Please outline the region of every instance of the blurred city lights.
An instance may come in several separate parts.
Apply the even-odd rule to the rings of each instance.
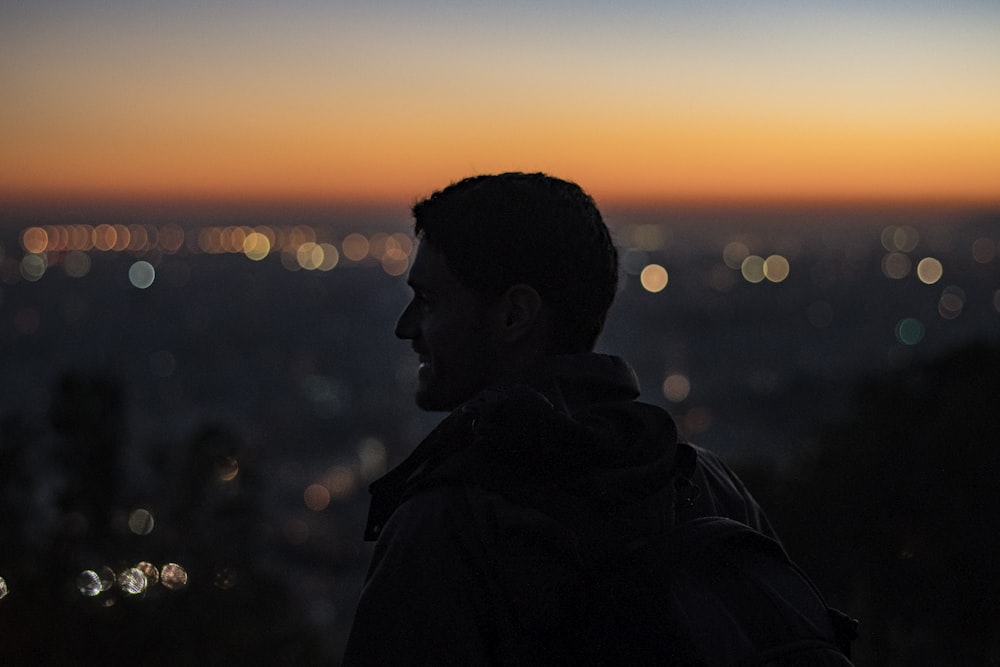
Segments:
[[[726,244],[723,251],[723,259],[726,265],[731,269],[736,270],[740,270],[744,261],[749,257],[750,253],[748,247],[743,243],[739,241],[733,241]]]
[[[48,243],[48,235],[46,231],[39,227],[32,227],[27,229],[22,233],[21,240],[21,244],[23,248],[27,253],[36,254],[42,253],[46,250]]]
[[[323,480],[325,487],[329,492],[332,499],[342,500],[351,496],[356,490],[358,486],[357,479],[357,474],[350,467],[338,465],[330,468],[326,473]]]
[[[90,272],[92,264],[90,257],[87,253],[81,250],[70,250],[66,255],[63,262],[63,269],[65,273],[71,277],[77,278],[81,278],[85,276]]]
[[[652,293],[657,293],[663,290],[667,286],[669,279],[668,273],[664,267],[658,264],[649,264],[641,270],[640,281],[644,289]]]
[[[966,297],[965,291],[958,287],[953,285],[944,289],[938,303],[938,310],[940,315],[945,319],[956,319],[961,315],[965,305]]]
[[[881,267],[884,275],[889,278],[898,280],[906,277],[911,272],[912,264],[910,258],[906,255],[900,252],[891,252],[883,256]]]
[[[904,318],[897,323],[895,330],[896,337],[899,342],[905,345],[916,345],[924,338],[924,326],[917,318]]]
[[[243,243],[243,253],[250,259],[256,261],[264,260],[270,252],[271,248],[271,241],[265,234],[255,231],[246,236]]]
[[[385,446],[379,439],[373,437],[369,437],[362,440],[359,445],[357,452],[360,463],[360,469],[363,479],[367,482],[373,481],[385,473],[387,466],[387,454]]]
[[[24,279],[33,282],[39,280],[44,274],[47,268],[47,260],[45,254],[28,254],[23,257],[20,264],[20,273]]]
[[[168,563],[161,567],[160,576],[162,585],[171,590],[179,590],[185,588],[188,584],[188,575],[185,569],[181,566],[175,563]]]
[[[664,396],[668,401],[675,402],[682,402],[689,396],[691,387],[689,379],[685,375],[678,373],[674,373],[667,376],[663,383],[663,392]]]
[[[152,514],[147,510],[142,507],[131,512],[128,519],[128,525],[131,532],[139,536],[147,535],[152,532],[155,522]]]
[[[135,287],[141,289],[145,289],[151,286],[155,279],[155,269],[148,261],[141,260],[134,263],[130,268],[128,273],[131,284]]]
[[[359,233],[350,233],[342,241],[341,248],[344,256],[351,261],[358,262],[362,260],[368,256],[370,247],[368,239],[363,235]]]
[[[935,283],[940,280],[943,274],[943,268],[940,261],[932,257],[928,257],[921,260],[917,266],[917,275],[921,282],[929,285]]]
[[[918,245],[920,236],[916,229],[910,226],[888,226],[882,229],[881,238],[882,244],[886,251],[906,253],[912,252]]]
[[[231,482],[238,476],[240,469],[238,460],[234,457],[230,456],[226,456],[220,461],[216,463],[215,471],[217,479],[222,482]]]
[[[147,584],[147,579],[144,572],[135,566],[122,571],[118,576],[117,581],[119,587],[122,592],[132,595],[136,595],[146,590]]]
[[[997,254],[997,246],[992,239],[980,237],[974,241],[972,247],[972,256],[975,262],[982,264],[987,264],[994,260]]]
[[[790,270],[790,266],[788,261],[784,256],[778,255],[772,255],[764,260],[763,271],[765,278],[771,282],[778,283],[782,282],[788,277]]]
[[[144,575],[149,586],[156,585],[159,581],[159,573],[156,567],[152,564],[145,561],[137,563],[136,568],[140,570]]]
[[[740,266],[740,270],[743,277],[747,282],[754,283],[761,283],[765,278],[765,260],[761,257],[754,255],[750,255],[743,260]]]
[[[330,491],[322,484],[315,483],[307,486],[303,494],[304,502],[307,508],[313,511],[321,511],[325,509],[329,506],[331,499]]]
[[[78,576],[76,581],[77,589],[82,595],[89,597],[94,597],[100,594],[103,590],[100,576],[93,570],[85,570]]]

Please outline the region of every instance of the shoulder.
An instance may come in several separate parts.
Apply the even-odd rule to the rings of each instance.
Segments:
[[[737,474],[716,454],[704,448],[688,444],[681,444],[680,449],[688,448],[694,455],[694,468],[690,480],[697,490],[696,494],[686,506],[679,509],[680,518],[688,519],[706,516],[719,516],[734,519],[751,527],[770,537],[778,538],[763,509]]]

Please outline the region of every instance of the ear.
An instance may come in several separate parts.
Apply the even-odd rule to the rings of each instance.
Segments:
[[[501,298],[503,320],[501,326],[504,339],[509,342],[514,342],[526,339],[541,334],[544,324],[543,302],[537,291],[529,285],[522,283],[510,286]]]

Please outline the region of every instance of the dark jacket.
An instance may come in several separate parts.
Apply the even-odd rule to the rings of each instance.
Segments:
[[[594,619],[588,617],[587,591],[593,563],[611,557],[620,546],[670,529],[677,521],[700,516],[727,516],[775,536],[761,509],[737,477],[714,454],[678,442],[675,424],[664,410],[636,401],[638,389],[634,373],[622,359],[591,354],[555,358],[517,386],[485,391],[449,415],[402,464],[371,485],[372,500],[365,539],[378,541],[356,614],[345,658],[347,665],[454,664],[556,664],[577,662]]]

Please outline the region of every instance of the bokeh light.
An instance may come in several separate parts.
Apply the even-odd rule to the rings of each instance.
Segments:
[[[66,255],[63,262],[63,269],[66,274],[74,278],[81,278],[85,276],[90,272],[92,264],[90,257],[86,252],[79,250],[70,250]]]
[[[141,289],[145,289],[151,286],[155,279],[155,269],[149,262],[142,260],[133,263],[128,272],[129,280],[134,287]]]
[[[0,601],[9,594],[9,589],[6,580],[2,577],[0,577]]]
[[[896,337],[899,342],[905,345],[916,345],[924,338],[924,326],[921,321],[915,318],[904,318],[897,323],[895,330]]]
[[[255,231],[246,236],[243,242],[243,252],[250,260],[259,261],[267,257],[271,249],[271,241],[265,234]]]
[[[144,561],[137,563],[136,567],[144,574],[148,586],[156,585],[159,581],[159,573],[156,567],[151,563]]]
[[[982,264],[987,264],[993,261],[997,253],[997,246],[992,239],[981,237],[974,241],[972,247],[972,256],[975,262]]]
[[[919,262],[917,266],[917,275],[920,281],[928,285],[933,284],[939,281],[943,274],[943,268],[940,261],[931,257],[926,257]]]
[[[188,585],[188,575],[185,569],[181,565],[174,563],[168,563],[163,565],[160,571],[161,584],[165,587],[171,590],[180,590],[184,588]]]
[[[912,252],[918,245],[920,236],[917,230],[912,226],[888,226],[883,229],[881,235],[881,242],[886,251],[906,253]]]
[[[726,244],[723,251],[723,260],[728,267],[734,270],[740,270],[743,263],[750,255],[749,249],[743,242],[737,241],[733,241]]]
[[[391,276],[399,276],[405,273],[409,266],[409,259],[405,252],[399,248],[387,248],[383,254],[380,262],[385,273]]]
[[[341,247],[344,257],[355,262],[360,262],[368,256],[370,247],[368,239],[363,235],[359,233],[350,233],[342,240]]]
[[[122,571],[118,576],[117,583],[120,590],[125,593],[131,595],[136,595],[141,593],[146,590],[147,584],[147,579],[144,572],[135,566]]]
[[[679,373],[674,373],[667,376],[664,381],[662,389],[664,397],[669,401],[677,403],[686,400],[689,396],[691,387],[689,379],[686,375]]]
[[[29,253],[36,254],[42,253],[46,251],[48,244],[48,235],[45,229],[38,227],[31,227],[24,230],[21,237],[21,244],[24,250]]]
[[[77,578],[76,582],[77,590],[83,595],[89,597],[94,597],[98,595],[102,592],[101,577],[93,570],[84,570]]]
[[[387,468],[387,453],[385,445],[378,439],[373,437],[363,438],[358,447],[357,452],[360,463],[360,471],[363,478],[366,482],[370,482],[382,476]]]
[[[891,252],[883,256],[881,267],[883,274],[888,278],[897,280],[902,279],[909,275],[912,265],[910,258],[906,255],[900,252]]]
[[[142,536],[150,534],[154,530],[155,522],[152,513],[143,508],[138,508],[131,512],[128,519],[128,527],[133,534]]]
[[[322,484],[315,483],[307,486],[303,494],[304,502],[307,508],[313,511],[321,511],[325,509],[329,506],[331,499],[331,495],[328,489]]]
[[[746,281],[754,284],[762,282],[765,278],[765,269],[764,271],[765,260],[761,257],[754,255],[750,255],[744,259],[740,266],[740,270],[743,277]]]
[[[341,465],[337,465],[330,468],[326,473],[323,480],[325,487],[330,493],[332,499],[342,500],[348,498],[355,493],[358,487],[357,473],[349,467]]]
[[[939,314],[945,319],[953,320],[959,317],[963,311],[966,299],[966,293],[960,288],[954,285],[945,288],[939,300],[938,307]]]
[[[26,280],[32,282],[40,280],[46,271],[48,263],[45,254],[28,254],[23,257],[20,263],[20,272],[22,277]]]
[[[231,482],[236,479],[240,471],[240,466],[238,460],[232,456],[226,456],[216,463],[215,470],[217,479],[222,482]]]
[[[329,271],[336,267],[339,262],[339,253],[337,249],[334,245],[327,243],[321,243],[320,247],[322,251],[322,260],[317,268],[321,271]]]
[[[312,241],[307,241],[298,246],[296,253],[296,258],[300,267],[307,270],[316,270],[324,263],[324,250],[322,246]]]
[[[783,255],[772,255],[764,260],[763,271],[765,278],[774,283],[779,283],[785,280],[788,276],[790,272],[790,266],[788,261]]]
[[[640,277],[640,283],[645,290],[652,293],[657,293],[663,290],[667,285],[669,281],[668,273],[664,267],[658,264],[649,264],[643,268]]]

